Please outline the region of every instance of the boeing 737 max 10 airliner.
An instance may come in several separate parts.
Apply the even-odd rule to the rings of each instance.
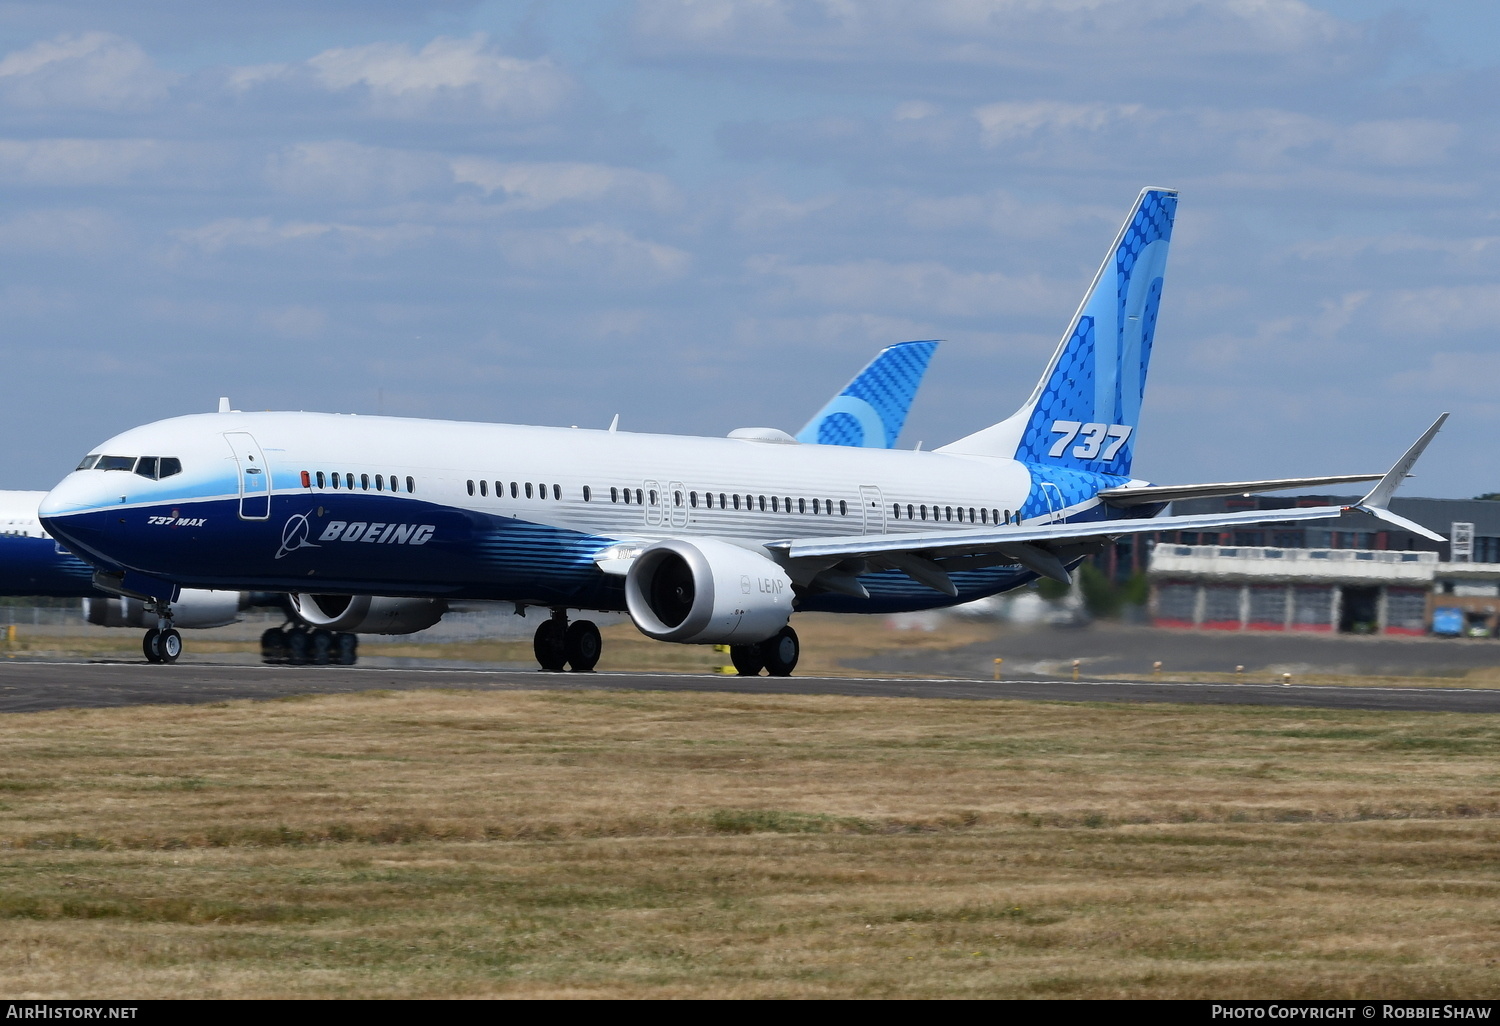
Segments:
[[[96,568],[96,585],[153,601],[161,619],[146,645],[149,657],[170,663],[181,650],[170,603],[183,587],[291,592],[337,627],[344,616],[365,616],[372,601],[423,605],[457,599],[505,600],[554,610],[535,637],[538,660],[546,668],[589,670],[600,656],[599,632],[589,620],[567,621],[567,610],[626,610],[643,634],[668,642],[729,645],[740,672],[791,673],[800,647],[788,620],[795,611],[886,612],[950,605],[1009,590],[1041,576],[1066,581],[1079,560],[1126,533],[1337,517],[1342,507],[1159,517],[1172,499],[1373,479],[1374,475],[1158,487],[1131,477],[1132,457],[1177,199],[1173,190],[1142,191],[1032,395],[1012,417],[931,452],[811,444],[768,429],[719,438],[303,413],[222,413],[172,418],[128,431],[100,445],[46,497],[39,512],[48,531]],[[1437,537],[1385,508],[1392,493],[1441,424],[1441,417],[1356,507],[1427,537]]]

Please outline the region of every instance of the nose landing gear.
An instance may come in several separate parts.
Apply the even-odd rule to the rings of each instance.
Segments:
[[[148,662],[158,664],[166,664],[175,663],[182,653],[183,645],[181,634],[172,626],[171,604],[154,599],[151,607],[158,617],[158,626],[147,631],[143,638],[143,653]]]
[[[566,609],[554,609],[550,619],[540,624],[534,636],[534,653],[541,668],[546,671],[560,672],[567,668],[580,673],[592,672],[602,653],[602,639],[596,625],[592,621],[582,620],[568,623]]]

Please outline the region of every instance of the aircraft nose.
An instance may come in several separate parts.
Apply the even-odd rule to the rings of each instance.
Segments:
[[[87,480],[83,472],[74,472],[57,484],[43,499],[38,508],[39,517],[43,519],[96,509],[108,501],[99,494],[97,484]]]

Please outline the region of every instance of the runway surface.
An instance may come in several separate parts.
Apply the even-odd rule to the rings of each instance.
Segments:
[[[0,712],[26,712],[65,708],[201,703],[238,699],[266,700],[298,695],[431,688],[502,690],[587,690],[708,691],[754,694],[810,694],[986,700],[1031,700],[1281,706],[1315,708],[1500,713],[1500,689],[1365,687],[1197,683],[1075,682],[1068,680],[887,679],[798,677],[784,678],[628,673],[560,674],[502,669],[437,668],[293,667],[194,663],[160,666],[129,662],[54,662],[13,660],[0,663]]]

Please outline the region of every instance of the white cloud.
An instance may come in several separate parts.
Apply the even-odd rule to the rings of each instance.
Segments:
[[[158,172],[178,164],[191,148],[152,139],[101,139],[71,138],[30,140],[0,139],[0,182],[11,184],[62,186],[114,184]]]
[[[1299,0],[925,0],[678,0],[637,0],[632,33],[638,50],[658,57],[695,58],[723,56],[780,63],[791,60],[829,63],[926,61],[1069,72],[1091,78],[1104,71],[1127,72],[1135,79],[1177,73],[1188,67],[1234,64],[1238,72],[1265,78],[1294,71],[1317,76],[1345,72],[1356,62],[1368,62],[1380,46],[1369,27],[1341,20]]]
[[[397,224],[385,226],[368,226],[329,222],[299,221],[273,222],[269,217],[220,219],[194,229],[182,230],[172,233],[179,241],[210,254],[237,247],[264,249],[327,239],[343,242],[356,250],[369,251],[375,250],[388,251],[401,246],[430,239],[437,233],[431,226],[415,224]]]
[[[797,265],[776,256],[757,256],[746,262],[749,271],[782,284],[782,300],[861,310],[894,309],[951,316],[1056,314],[1060,326],[1072,309],[1069,299],[1075,286],[1065,286],[1037,275],[961,272],[935,262],[896,263],[874,259],[839,264]]]
[[[348,200],[400,198],[430,189],[451,186],[453,181],[446,158],[437,153],[366,146],[346,141],[332,140],[294,144],[277,152],[268,161],[266,175],[268,182],[280,191],[301,195],[315,195]]]
[[[328,49],[307,61],[322,86],[336,92],[359,87],[366,89],[377,108],[387,113],[416,117],[442,102],[472,102],[493,113],[515,118],[542,118],[560,107],[573,88],[572,79],[548,58],[528,60],[495,53],[482,33],[466,39],[439,37],[415,53],[403,44],[379,43],[359,47]]]
[[[46,252],[97,255],[115,250],[123,237],[123,228],[118,218],[107,211],[91,208],[43,209],[25,211],[0,225],[0,249],[24,252]]]
[[[1382,297],[1377,324],[1384,332],[1407,336],[1439,337],[1474,332],[1492,335],[1496,325],[1500,323],[1500,283],[1436,286],[1426,288],[1394,290]]]
[[[1034,101],[1030,102],[998,102],[976,108],[973,113],[980,126],[980,144],[986,148],[993,148],[1009,142],[1031,139],[1043,131],[1096,133],[1104,129],[1131,122],[1139,123],[1157,115],[1148,116],[1140,105],[1085,104],[1056,101]]]
[[[590,202],[607,200],[613,203],[664,209],[677,203],[676,190],[665,176],[633,169],[586,163],[550,162],[503,162],[484,158],[460,157],[451,161],[452,176],[457,183],[477,186],[487,195],[499,192],[505,195],[508,207],[527,210],[541,210],[565,202]]]
[[[144,107],[163,99],[178,76],[158,68],[134,41],[100,31],[74,35],[65,34],[13,52],[0,59],[0,96],[8,103],[19,107],[115,110]]]
[[[563,272],[601,275],[612,284],[631,283],[659,283],[679,277],[687,271],[691,263],[691,255],[676,247],[640,238],[611,225],[597,224],[585,226],[507,232],[501,239],[501,248],[508,262],[517,269],[539,272]]]

